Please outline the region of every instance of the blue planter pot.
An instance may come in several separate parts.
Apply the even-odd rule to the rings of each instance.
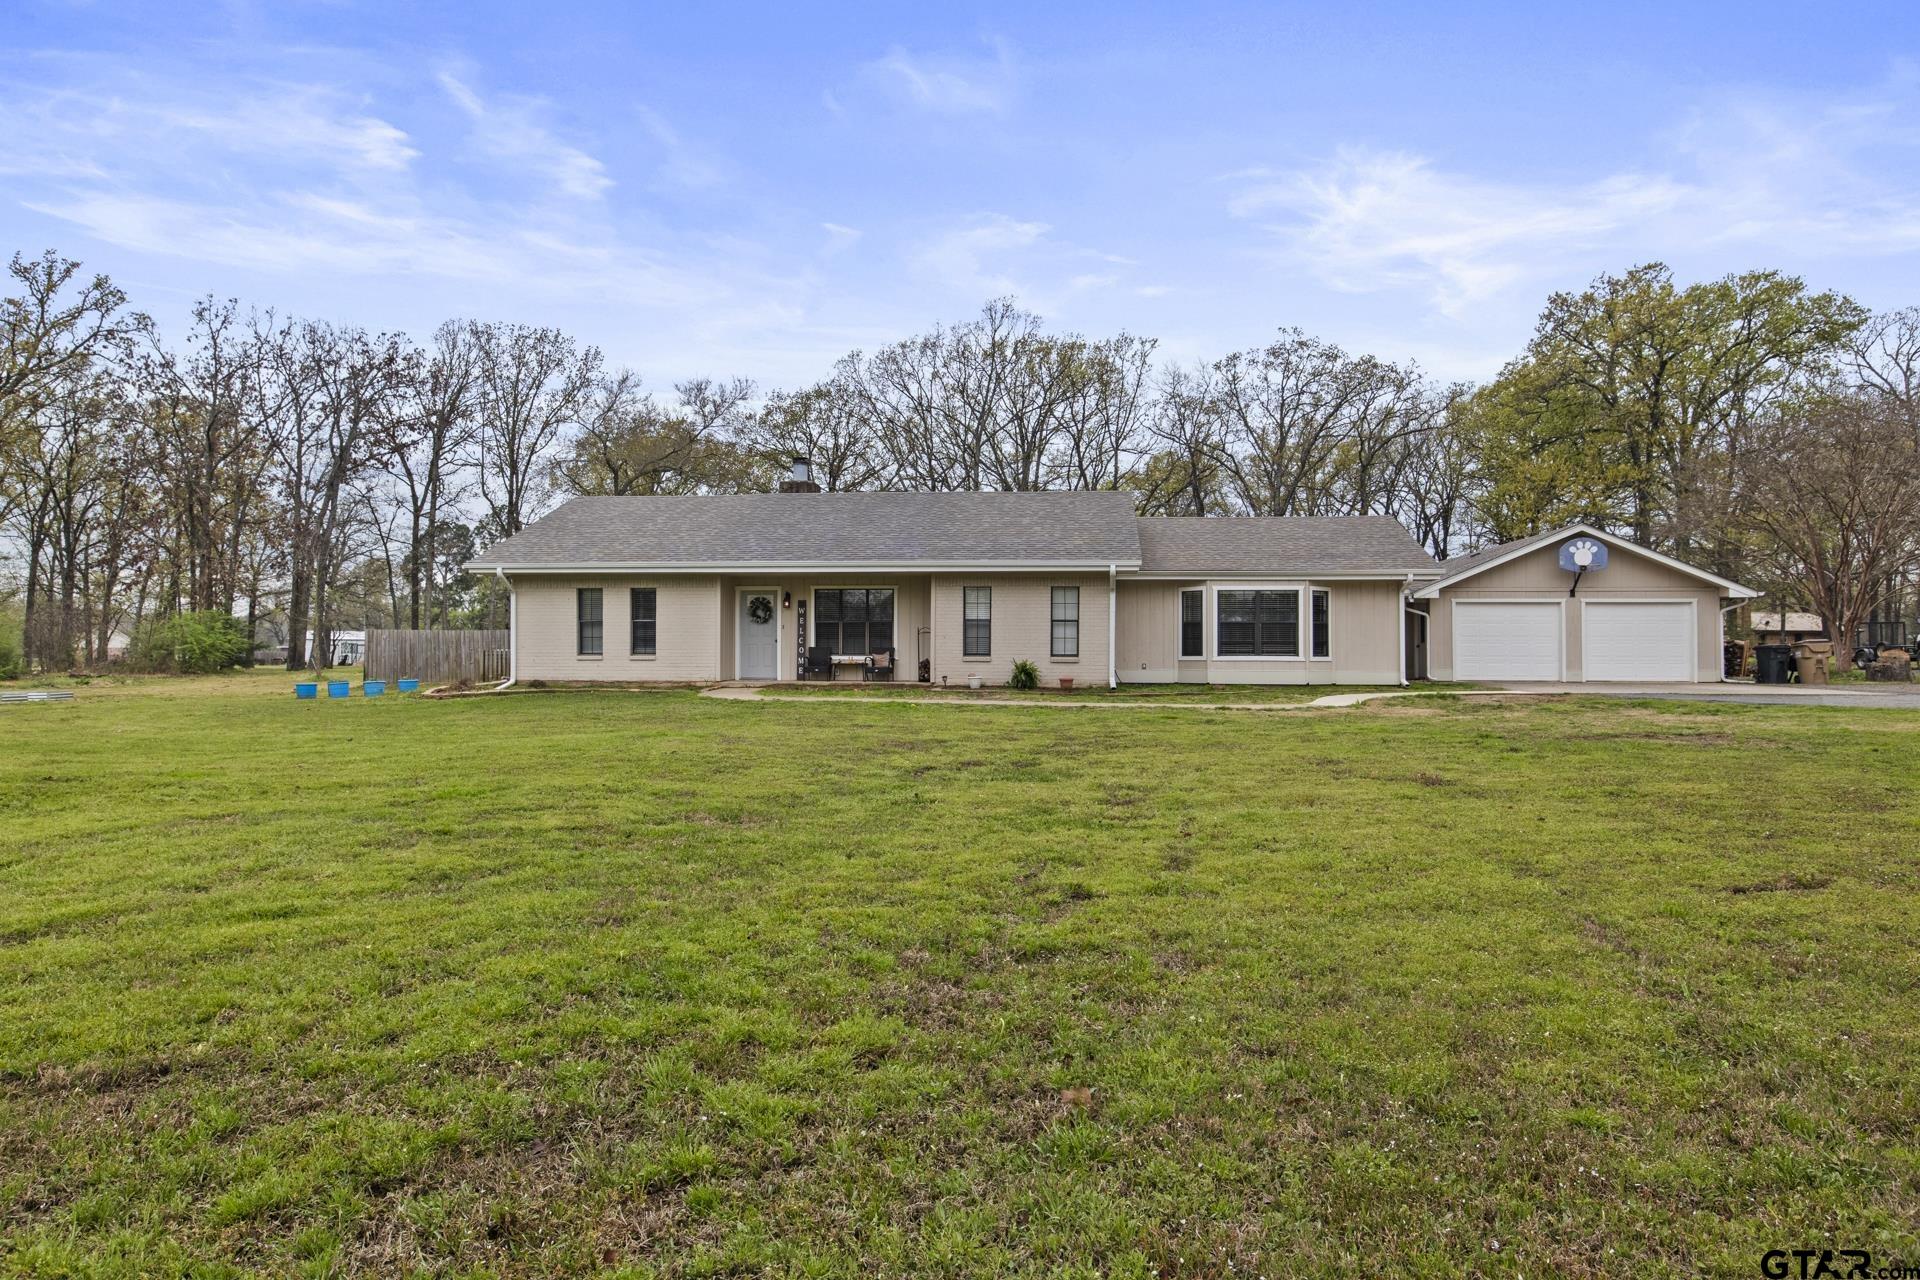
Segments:
[[[327,696],[331,699],[349,698],[350,694],[350,682],[344,681],[327,681]]]
[[[385,691],[386,681],[363,681],[362,687],[364,696],[369,697],[381,696]]]
[[[296,683],[295,690],[297,699],[310,700],[317,698],[317,683],[311,682]]]
[[[420,680],[412,678],[403,678],[397,681],[397,691],[403,693],[417,692]]]

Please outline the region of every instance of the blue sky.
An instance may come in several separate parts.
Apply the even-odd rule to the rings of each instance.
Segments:
[[[211,291],[291,312],[423,334],[450,315],[562,325],[658,385],[701,372],[790,386],[823,375],[838,355],[972,314],[987,297],[1010,292],[1064,330],[1149,333],[1174,360],[1219,356],[1290,325],[1449,377],[1488,377],[1525,342],[1546,292],[1656,258],[1690,278],[1776,265],[1881,308],[1920,303],[1920,21],[1912,4],[1483,4],[854,6],[289,0],[216,4],[11,0],[0,61],[0,248],[60,251],[110,273],[164,323],[176,326],[193,296]]]

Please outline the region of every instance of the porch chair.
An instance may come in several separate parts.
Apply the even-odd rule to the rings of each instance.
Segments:
[[[835,674],[831,648],[826,646],[812,646],[807,651],[805,678],[809,680],[823,679],[831,681]]]
[[[870,656],[864,672],[867,681],[893,681],[895,666],[895,650],[890,648],[885,650],[873,652]]]

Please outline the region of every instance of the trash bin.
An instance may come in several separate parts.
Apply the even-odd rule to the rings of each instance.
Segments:
[[[1796,648],[1795,665],[1798,681],[1803,684],[1816,684],[1825,685],[1828,681],[1828,654],[1811,646],[1803,645]]]
[[[1763,644],[1756,647],[1756,684],[1789,684],[1792,668],[1792,647],[1782,644]]]

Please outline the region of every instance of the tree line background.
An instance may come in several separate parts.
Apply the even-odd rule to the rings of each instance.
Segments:
[[[1135,492],[1144,515],[1391,515],[1440,559],[1581,518],[1773,593],[1772,603],[1813,610],[1842,638],[1870,620],[1911,616],[1920,548],[1920,308],[1877,314],[1773,270],[1684,285],[1655,263],[1548,298],[1529,345],[1488,384],[1438,383],[1414,365],[1357,353],[1288,327],[1265,345],[1188,365],[1158,359],[1152,338],[1055,333],[1011,300],[990,301],[976,318],[844,357],[814,386],[762,390],[747,376],[699,377],[657,392],[568,333],[524,324],[450,319],[425,342],[206,298],[170,328],[141,313],[111,281],[53,253],[11,259],[0,309],[0,667],[95,666],[126,636],[135,662],[168,666],[192,638],[179,619],[218,619],[242,652],[285,644],[291,669],[338,628],[490,625],[501,613],[494,583],[462,578],[458,567],[486,543],[516,532],[568,495],[768,491],[798,453],[825,490],[1121,489]]]

